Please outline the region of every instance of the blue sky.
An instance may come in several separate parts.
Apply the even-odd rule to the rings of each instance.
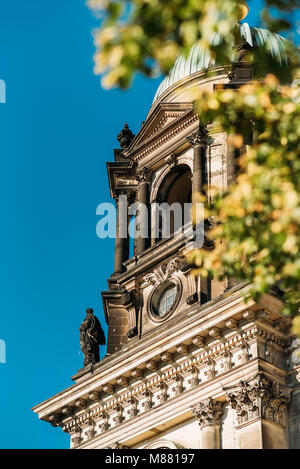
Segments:
[[[92,58],[94,50],[92,32],[97,22],[85,5],[84,0],[0,0],[0,78],[5,80],[7,87],[7,104],[0,104],[0,149],[1,153],[0,194],[2,221],[1,234],[0,305],[1,309],[0,338],[5,340],[7,348],[7,364],[0,364],[1,393],[0,406],[1,423],[0,448],[68,448],[69,438],[62,431],[38,420],[31,407],[72,384],[71,377],[82,365],[78,331],[87,307],[93,307],[105,328],[100,292],[107,288],[106,279],[113,271],[113,240],[101,240],[96,237],[96,207],[101,202],[110,200],[105,162],[113,159],[113,149],[118,147],[116,136],[127,121],[135,134],[146,116],[159,82],[138,77],[130,91],[106,91],[101,89],[98,77],[94,76]],[[253,25],[258,25],[259,1],[246,21]]]

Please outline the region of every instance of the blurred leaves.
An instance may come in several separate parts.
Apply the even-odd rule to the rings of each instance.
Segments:
[[[284,314],[295,316],[299,313],[300,299],[300,161],[300,104],[297,98],[300,90],[295,87],[281,84],[275,75],[269,73],[263,81],[255,81],[236,90],[226,89],[215,91],[213,95],[207,92],[200,93],[197,98],[197,109],[203,123],[211,123],[226,130],[228,134],[228,145],[241,151],[238,176],[235,182],[225,194],[216,194],[206,215],[219,222],[210,234],[217,244],[214,251],[197,250],[191,253],[189,260],[200,274],[217,276],[221,278],[229,276],[252,284],[251,294],[255,299],[275,286],[283,290],[285,305]],[[249,147],[244,145],[249,139],[249,127],[253,129],[254,140]],[[300,71],[294,69],[295,78],[299,75]]]
[[[155,76],[161,73],[168,73],[175,60],[180,54],[187,55],[196,41],[200,41],[201,48],[210,50],[219,64],[230,63],[232,59],[232,48],[234,43],[237,20],[242,17],[242,0],[133,0],[129,1],[105,0],[88,0],[88,4],[92,10],[98,14],[101,19],[100,28],[95,31],[95,43],[97,50],[95,56],[95,73],[102,76],[102,85],[107,88],[118,86],[126,89],[131,83],[135,73],[140,72],[148,76]],[[291,12],[299,6],[300,0],[265,0],[265,8],[262,12],[262,20],[269,29],[276,32],[288,29],[290,25],[286,19],[273,14],[278,9],[282,12]],[[211,47],[211,40],[214,33],[218,33],[222,36],[223,40],[219,46]]]

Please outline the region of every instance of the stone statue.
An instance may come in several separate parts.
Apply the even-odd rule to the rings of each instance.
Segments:
[[[80,327],[80,339],[81,349],[84,355],[84,367],[90,364],[94,364],[100,361],[99,349],[99,345],[106,345],[105,336],[100,323],[97,317],[93,313],[93,309],[89,308],[86,311],[86,316]]]

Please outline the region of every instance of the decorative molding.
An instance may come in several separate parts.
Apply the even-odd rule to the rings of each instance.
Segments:
[[[180,344],[178,345],[177,345],[176,349],[178,354],[184,356],[186,356],[188,353],[188,346],[185,344]]]
[[[161,147],[161,146],[165,144],[189,127],[193,125],[194,123],[198,121],[198,115],[192,115],[187,119],[183,122],[161,136],[155,141],[144,149],[136,153],[133,157],[133,161],[139,161]]]
[[[75,401],[75,407],[78,409],[83,409],[87,407],[87,401],[84,399],[80,398]]]
[[[146,363],[146,369],[150,370],[151,371],[156,371],[157,367],[157,362],[153,360],[150,360],[150,361]]]
[[[160,130],[174,120],[182,115],[182,112],[165,112],[163,116],[159,122],[153,130],[149,135],[149,138],[160,131]]]
[[[93,391],[91,392],[90,392],[88,396],[91,401],[95,402],[99,402],[100,400],[101,395],[99,391]]]
[[[160,355],[160,357],[161,361],[167,363],[172,363],[174,359],[173,354],[172,354],[168,352],[165,352]]]
[[[237,321],[235,319],[231,318],[225,322],[225,325],[228,329],[235,330],[238,328]]]
[[[229,357],[231,364],[231,368],[245,364],[249,361],[249,341],[261,338],[265,340],[272,338],[273,342],[282,347],[285,347],[285,340],[269,331],[255,325],[240,333],[236,333],[229,339],[210,346],[203,346],[203,337],[195,336],[193,340],[194,344],[199,341],[199,352],[193,350],[191,357],[182,361],[178,364],[170,365],[170,368],[163,372],[156,371],[155,377],[144,378],[143,382],[135,385],[129,384],[122,392],[110,397],[96,406],[62,424],[60,415],[52,414],[53,425],[62,427],[69,432],[80,426],[85,425],[91,418],[101,422],[99,426],[100,434],[119,424],[115,421],[112,427],[108,422],[115,416],[117,405],[125,409],[122,415],[126,419],[133,418],[140,412],[145,412],[155,406],[154,393],[160,389],[162,397],[157,399],[158,404],[164,403],[173,396],[179,396],[183,393],[199,385],[199,372],[209,380],[215,377],[215,362],[218,358],[222,359],[219,374],[225,373],[230,368]],[[141,379],[143,372],[140,368],[135,368],[130,374],[135,378]],[[231,349],[236,355],[238,362],[233,364],[231,360]],[[188,387],[184,389],[183,380],[187,380]],[[51,415],[47,420],[51,422]]]
[[[170,278],[173,273],[177,270],[178,270],[178,258],[176,257],[176,258],[171,260],[167,265],[160,266],[156,269],[154,269],[152,273],[150,273],[143,277],[144,282],[142,286],[144,287],[151,284],[151,285],[156,286],[161,284]]]
[[[219,338],[221,335],[220,329],[216,327],[212,327],[214,328],[209,329],[208,333],[209,335],[210,336],[214,338]]]
[[[196,346],[201,347],[203,346],[205,342],[204,338],[200,336],[197,336],[193,338],[192,343]]]
[[[142,370],[138,368],[134,368],[136,369],[132,370],[131,375],[133,378],[137,378],[139,379],[143,377],[143,370]]]

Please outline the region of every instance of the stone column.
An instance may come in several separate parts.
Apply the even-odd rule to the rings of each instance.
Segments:
[[[150,190],[151,174],[150,170],[144,167],[142,170],[137,173],[136,177],[139,183],[138,198],[138,220],[136,224],[136,254],[140,254],[150,246],[151,239],[150,238],[150,209],[149,204]]]
[[[233,144],[228,142],[227,145],[227,185],[228,189],[235,181],[237,172],[238,163],[238,159],[240,155],[240,150],[236,148]]]
[[[287,425],[287,408],[290,397],[290,392],[287,388],[281,387],[278,383],[271,381],[260,372],[256,376],[247,381],[241,381],[238,385],[228,388],[224,388],[229,402],[232,408],[235,409],[236,413],[239,449],[288,449],[288,442],[286,429]]]
[[[193,169],[192,186],[192,200],[194,204],[195,198],[196,194],[204,194],[205,174],[205,160],[208,134],[205,126],[200,123],[198,130],[194,134],[187,138],[188,142],[191,143],[194,149]]]
[[[222,407],[222,403],[211,398],[209,398],[199,403],[193,410],[193,414],[198,420],[202,433],[202,449],[220,449],[220,427],[221,421]]]
[[[115,249],[114,272],[116,274],[122,273],[124,269],[123,264],[128,259],[129,255],[129,242],[128,229],[127,196],[125,193],[117,195],[116,199],[117,209],[116,230]]]
[[[192,144],[194,151],[193,166],[192,189],[192,203],[195,204],[198,200],[199,195],[205,195],[204,184],[205,186],[205,178],[206,156],[206,150],[208,142],[208,133],[206,128],[207,127],[200,123],[198,130],[194,134],[187,138],[188,142]],[[200,295],[201,303],[204,303],[210,299],[211,295],[211,279],[207,277],[201,277],[200,282],[200,288],[201,290]],[[205,234],[204,243],[206,243],[207,239]]]

